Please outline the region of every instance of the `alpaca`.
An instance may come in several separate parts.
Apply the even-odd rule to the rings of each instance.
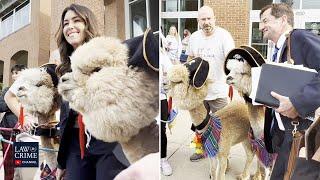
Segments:
[[[218,150],[214,149],[214,154],[208,147],[211,146],[206,144],[206,140],[202,139],[202,143],[204,144],[206,154],[210,157],[210,161],[214,161],[213,157],[217,156],[217,162],[218,162],[216,170],[212,167],[213,162],[210,163],[211,179],[220,180],[224,180],[227,166],[227,160],[231,147],[239,143],[242,143],[247,156],[245,167],[241,175],[238,176],[238,179],[245,179],[249,177],[249,169],[254,156],[248,137],[248,131],[250,127],[249,117],[247,107],[244,103],[235,101],[230,103],[225,107],[223,109],[219,110],[213,115],[209,115],[208,109],[204,106],[203,101],[208,93],[208,84],[212,83],[209,78],[208,80],[203,79],[197,80],[197,77],[206,77],[208,76],[201,73],[197,76],[197,72],[203,72],[205,71],[200,64],[199,68],[192,68],[192,66],[199,64],[208,63],[200,58],[197,58],[185,64],[175,65],[169,70],[167,75],[169,82],[169,90],[168,95],[172,97],[174,103],[178,108],[189,111],[192,119],[193,125],[197,127],[202,126],[203,122],[210,116],[209,121],[204,128],[200,129],[197,128],[196,133],[203,136],[207,133],[216,132],[216,128],[211,127],[213,117],[215,116],[220,119],[221,124],[215,127],[221,127],[220,138],[218,141]],[[194,71],[189,69],[195,69]],[[192,85],[188,84],[191,82]]]
[[[241,48],[237,49],[237,48],[229,52],[225,65],[225,71],[227,75],[227,84],[232,85],[239,93],[245,100],[248,107],[250,123],[253,131],[253,135],[255,139],[259,137],[262,143],[265,153],[267,153],[264,144],[263,137],[265,109],[264,106],[258,105],[253,106],[252,101],[249,97],[252,88],[251,79],[251,67],[255,67],[265,63],[263,57],[256,51],[252,48],[244,46]],[[256,174],[254,175],[254,179],[260,179],[260,178],[264,179],[266,172],[266,167],[270,170],[273,164],[275,157],[275,155],[268,154],[268,158],[265,159],[269,160],[264,162],[259,161]],[[250,63],[245,59],[241,56],[246,56]],[[249,51],[243,51],[242,52],[243,48]],[[249,56],[250,54],[254,54],[254,58],[253,55]]]
[[[36,132],[37,135],[39,131],[40,138],[40,142],[43,148],[54,149],[55,145],[53,139],[56,135],[55,125],[59,123],[58,122],[55,117],[55,113],[60,106],[61,98],[58,94],[57,87],[58,79],[54,72],[56,65],[52,64],[46,64],[39,68],[33,68],[27,69],[21,72],[21,74],[17,80],[19,83],[18,89],[17,96],[26,114],[29,114],[38,119]],[[56,152],[48,151],[42,152],[50,173],[54,174],[57,165],[56,157],[57,158]],[[52,133],[51,136],[48,134]]]
[[[71,107],[82,114],[85,127],[95,138],[108,142],[112,142],[116,141],[120,143],[126,156],[131,164],[149,153],[158,152],[158,127],[155,123],[154,119],[157,115],[158,111],[158,72],[149,69],[145,70],[140,67],[129,65],[134,64],[128,56],[129,51],[128,46],[130,45],[123,44],[117,39],[109,37],[96,37],[76,49],[70,58],[72,71],[71,73],[67,73],[61,77],[58,89],[63,98],[68,101]],[[153,33],[144,34],[144,38],[147,38],[144,42],[148,43],[148,37]],[[147,62],[148,57],[141,56],[138,60],[143,62],[143,57]],[[154,59],[158,63],[158,59]]]

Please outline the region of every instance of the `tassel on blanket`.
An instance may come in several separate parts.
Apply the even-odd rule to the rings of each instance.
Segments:
[[[85,149],[85,128],[83,123],[83,119],[81,118],[83,118],[81,114],[79,114],[77,120],[78,120],[79,130],[79,141],[80,147],[81,159],[85,158],[84,157]]]
[[[250,141],[252,148],[255,152],[257,156],[260,161],[261,162],[262,162],[265,167],[270,167],[274,164],[273,163],[277,156],[277,154],[271,154],[267,152],[264,142],[264,139],[263,134],[261,138],[255,138],[253,134],[253,131],[250,127],[250,130],[248,134],[248,137]]]
[[[233,96],[233,88],[230,84],[229,89],[228,96],[232,102]]]
[[[19,120],[19,125],[20,123],[21,128],[23,128],[24,122],[24,110],[22,106],[20,106]]]
[[[195,148],[195,153],[198,154],[203,154],[203,147],[201,139],[201,135],[196,133],[190,145],[191,148]]]

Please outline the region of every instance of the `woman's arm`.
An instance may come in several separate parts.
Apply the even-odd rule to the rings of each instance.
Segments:
[[[4,98],[4,100],[11,111],[18,117],[19,117],[19,108],[20,106],[17,98],[15,94],[14,94],[9,90],[8,90],[5,95]]]

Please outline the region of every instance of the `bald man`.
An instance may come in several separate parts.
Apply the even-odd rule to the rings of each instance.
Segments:
[[[192,58],[196,57],[200,57],[205,60],[209,62],[210,70],[208,79],[213,80],[213,84],[209,85],[209,90],[204,102],[206,106],[210,108],[211,113],[213,113],[227,105],[228,101],[227,96],[228,91],[228,87],[226,83],[226,77],[224,71],[224,66],[225,58],[228,52],[235,47],[234,41],[230,33],[226,30],[222,28],[215,25],[216,20],[214,14],[213,9],[208,6],[204,6],[199,9],[198,14],[198,19],[197,19],[200,29],[192,34],[190,37],[188,47],[186,51],[187,55]],[[196,161],[202,158],[204,156],[194,153],[190,158],[191,161]]]

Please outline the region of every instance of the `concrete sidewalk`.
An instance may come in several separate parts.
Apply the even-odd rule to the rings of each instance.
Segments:
[[[175,123],[172,129],[172,135],[167,128],[168,146],[168,160],[171,165],[173,169],[173,174],[170,176],[161,176],[161,180],[175,180],[179,179],[186,180],[204,180],[209,179],[209,159],[203,159],[198,162],[192,162],[188,159],[195,151],[189,145],[193,137],[193,133],[190,129],[191,125],[190,114],[186,111],[179,110],[179,113],[174,123]],[[244,167],[246,156],[243,148],[241,144],[232,147],[231,152],[229,157],[230,167],[226,174],[226,180],[235,180],[237,175],[241,174]],[[257,163],[256,158],[255,158],[250,171],[251,175],[253,175],[256,169]]]

